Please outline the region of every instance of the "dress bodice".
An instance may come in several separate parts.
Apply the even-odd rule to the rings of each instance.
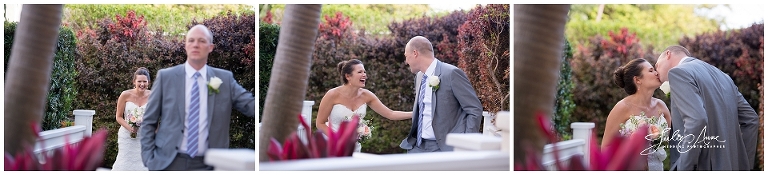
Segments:
[[[639,115],[631,115],[628,120],[620,125],[620,134],[623,136],[628,136],[635,132],[640,126],[644,124],[648,124],[650,128],[649,129],[649,133],[652,133],[658,131],[658,133],[664,134],[665,129],[668,128],[668,124],[665,119],[663,113],[658,116],[654,116],[648,117],[642,111]]]
[[[363,104],[356,109],[352,110],[345,106],[341,104],[335,104],[332,108],[329,118],[330,127],[333,131],[337,131],[342,121],[349,120],[351,120],[352,116],[356,114],[360,115],[361,119],[364,117],[366,113],[366,109],[367,105]]]
[[[649,127],[648,135],[653,134],[658,136],[655,137],[651,137],[653,142],[660,142],[662,137],[667,137],[668,133],[667,133],[668,124],[665,119],[663,113],[658,116],[654,116],[648,117],[641,111],[640,115],[631,115],[628,120],[620,124],[620,128],[619,131],[621,135],[627,137],[631,135],[641,126],[648,124],[650,128]],[[647,155],[647,160],[648,170],[655,171],[662,171],[664,167],[663,162],[667,157],[666,152],[663,148],[657,146],[657,148],[642,152],[641,154]]]
[[[128,120],[131,113],[131,112],[137,108],[142,108],[142,109],[146,107],[146,104],[142,105],[144,106],[139,106],[133,102],[127,101],[125,106],[124,109],[124,119]]]

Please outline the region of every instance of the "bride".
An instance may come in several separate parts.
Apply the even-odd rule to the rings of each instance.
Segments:
[[[617,69],[614,73],[614,82],[625,91],[629,95],[618,102],[610,112],[606,122],[605,130],[601,146],[604,147],[608,146],[613,138],[618,134],[625,136],[631,135],[636,129],[644,124],[649,124],[649,132],[650,138],[659,138],[667,135],[665,132],[671,122],[670,113],[666,105],[662,100],[652,97],[655,90],[659,88],[662,84],[656,71],[646,59],[638,58]],[[663,162],[667,157],[666,152],[663,148],[659,147],[642,153],[638,153],[638,155],[647,155],[647,170],[660,171],[664,168]]]
[[[343,85],[330,89],[322,98],[320,103],[316,120],[316,128],[327,133],[329,128],[333,131],[337,131],[342,121],[347,120],[357,113],[363,121],[366,113],[367,105],[377,113],[391,120],[402,120],[412,118],[412,112],[393,111],[383,104],[375,94],[368,90],[364,89],[367,76],[362,62],[356,59],[347,61],[343,61],[337,65]],[[361,148],[361,144],[357,141],[355,152],[360,152]]]
[[[136,70],[133,77],[134,88],[122,92],[118,99],[116,118],[117,121],[121,126],[118,131],[117,137],[118,153],[112,168],[113,171],[144,171],[148,170],[142,162],[141,153],[140,135],[136,134],[139,128],[131,126],[128,121],[134,110],[138,109],[143,111],[147,104],[151,90],[147,90],[149,82],[150,73],[146,68],[142,67]]]

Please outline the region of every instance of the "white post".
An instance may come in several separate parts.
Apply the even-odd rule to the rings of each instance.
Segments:
[[[589,167],[590,154],[589,156],[590,147],[593,141],[592,139],[593,129],[595,126],[595,124],[590,122],[574,122],[570,124],[573,130],[573,134],[572,138],[575,140],[576,139],[580,139],[584,140],[583,154],[584,162],[585,162],[587,167]]]
[[[85,137],[89,137],[92,135],[93,121],[93,115],[95,115],[95,110],[74,110],[73,113],[75,116],[75,120],[74,124],[77,125],[84,126],[85,128]]]
[[[303,106],[301,114],[303,115],[303,119],[310,127],[310,128],[304,128],[300,122],[297,130],[297,134],[303,143],[308,144],[307,140],[309,136],[306,135],[306,131],[309,130],[311,134],[311,125],[313,124],[313,123],[311,119],[312,115],[312,108],[315,102],[313,101],[303,101]]]
[[[495,125],[501,132],[502,139],[501,144],[501,148],[502,152],[510,153],[510,145],[511,141],[510,139],[511,135],[510,134],[511,130],[510,123],[511,123],[509,113],[508,111],[501,111],[496,114],[496,121]]]
[[[482,130],[483,135],[494,136],[500,136],[498,133],[498,128],[494,125],[492,121],[495,117],[495,115],[491,115],[489,112],[485,111],[482,112],[484,113],[482,113],[484,121],[483,126],[483,132]]]

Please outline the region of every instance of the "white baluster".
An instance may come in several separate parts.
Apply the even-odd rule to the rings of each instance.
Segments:
[[[583,153],[584,162],[585,162],[587,167],[589,167],[589,163],[590,157],[589,153],[590,149],[590,146],[593,141],[592,139],[593,129],[595,126],[595,124],[590,122],[574,122],[570,124],[573,131],[573,139],[580,139],[584,140]]]
[[[89,137],[92,135],[93,125],[93,115],[95,115],[95,110],[74,110],[73,113],[75,116],[75,120],[74,125],[78,125],[86,127],[85,132],[85,137]]]

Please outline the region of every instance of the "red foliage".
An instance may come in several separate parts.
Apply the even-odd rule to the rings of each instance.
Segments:
[[[120,15],[115,15],[115,23],[110,23],[107,27],[108,31],[112,36],[113,39],[119,40],[122,42],[128,41],[132,44],[138,37],[139,32],[147,32],[144,30],[146,27],[146,22],[143,15],[137,17],[133,10],[129,10],[124,17]]]
[[[268,24],[273,24],[273,20],[274,16],[270,8],[266,13],[264,17],[262,17],[260,21]]]
[[[510,52],[509,48],[510,44],[509,32],[510,28],[509,9],[509,4],[491,4],[484,6],[479,6],[469,12],[467,19],[458,29],[458,47],[450,49],[457,51],[459,58],[457,67],[465,71],[477,94],[482,104],[484,110],[494,114],[499,111],[505,110],[509,110],[509,96]],[[447,36],[444,36],[444,41],[448,40]]]
[[[278,161],[313,158],[340,157],[349,157],[353,154],[358,136],[357,130],[360,119],[360,115],[354,115],[351,121],[342,121],[338,131],[329,130],[327,140],[321,130],[316,130],[313,135],[308,129],[306,133],[310,138],[307,139],[308,143],[304,144],[299,138],[295,130],[282,145],[275,138],[271,138],[271,142],[267,153],[271,161]],[[309,129],[309,125],[302,119],[302,115],[298,115],[299,120],[304,127]]]
[[[319,24],[319,36],[323,38],[340,39],[342,38],[342,34],[345,34],[352,24],[351,20],[348,16],[344,16],[342,12],[338,11],[333,17],[326,15],[324,16],[325,22]]]

